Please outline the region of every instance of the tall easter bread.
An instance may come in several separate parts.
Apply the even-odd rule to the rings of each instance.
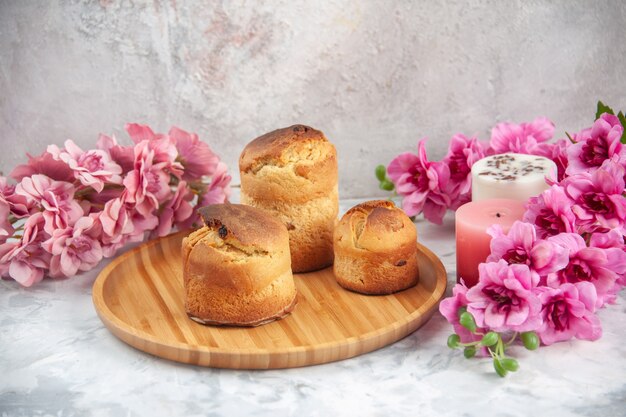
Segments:
[[[244,148],[239,160],[241,180],[241,203],[267,210],[286,226],[289,234],[292,269],[294,273],[318,270],[333,265],[333,231],[338,213],[338,173],[336,149],[321,131],[302,125],[295,125],[267,133],[255,139]]]

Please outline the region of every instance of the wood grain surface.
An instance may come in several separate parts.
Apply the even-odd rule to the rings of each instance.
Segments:
[[[254,328],[217,327],[201,325],[189,319],[185,312],[180,248],[182,239],[187,234],[182,232],[146,243],[116,258],[100,273],[93,287],[93,302],[101,320],[114,335],[135,348],[160,357],[185,363],[222,368],[249,369],[288,368],[324,363],[352,357],[386,346],[408,335],[424,324],[436,309],[446,289],[446,272],[441,262],[430,250],[419,244],[420,281],[417,286],[395,294],[383,296],[367,296],[344,290],[335,281],[332,268],[294,276],[298,292],[298,303],[293,312],[284,319]]]

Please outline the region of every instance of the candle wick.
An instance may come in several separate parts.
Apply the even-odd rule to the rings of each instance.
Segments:
[[[500,213],[496,213],[496,215],[499,219],[501,217]]]

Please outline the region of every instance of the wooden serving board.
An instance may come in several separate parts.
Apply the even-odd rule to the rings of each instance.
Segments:
[[[116,258],[100,273],[93,287],[93,301],[99,317],[113,334],[135,348],[166,359],[198,365],[224,368],[249,369],[289,368],[324,363],[352,357],[386,346],[408,335],[425,323],[436,309],[446,289],[446,272],[441,262],[430,250],[419,244],[420,281],[417,286],[395,294],[383,296],[367,296],[344,290],[335,281],[332,268],[294,276],[298,292],[298,303],[292,313],[284,319],[254,328],[216,327],[198,324],[187,317],[184,307],[184,293],[182,275],[181,242],[186,233],[178,233],[148,242]]]

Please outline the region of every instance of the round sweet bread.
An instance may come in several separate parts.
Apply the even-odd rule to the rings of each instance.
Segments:
[[[352,208],[342,217],[334,231],[334,272],[337,282],[344,288],[364,294],[388,294],[403,290],[417,284],[419,277],[417,250],[417,232],[415,226],[408,216],[390,201],[377,200],[364,202]]]
[[[321,269],[332,264],[333,260],[332,235],[338,212],[338,174],[336,150],[321,131],[302,125],[296,125],[276,130],[255,139],[244,148],[239,160],[241,180],[241,203],[267,210],[284,224],[289,232],[292,267],[293,272],[306,272]]]
[[[296,301],[296,290],[290,265],[289,236],[287,230],[283,224],[264,211],[250,206],[231,204],[216,204],[199,209],[205,225],[183,239],[182,248],[186,311],[190,318],[203,324],[245,326],[256,326],[283,317],[294,308]]]

